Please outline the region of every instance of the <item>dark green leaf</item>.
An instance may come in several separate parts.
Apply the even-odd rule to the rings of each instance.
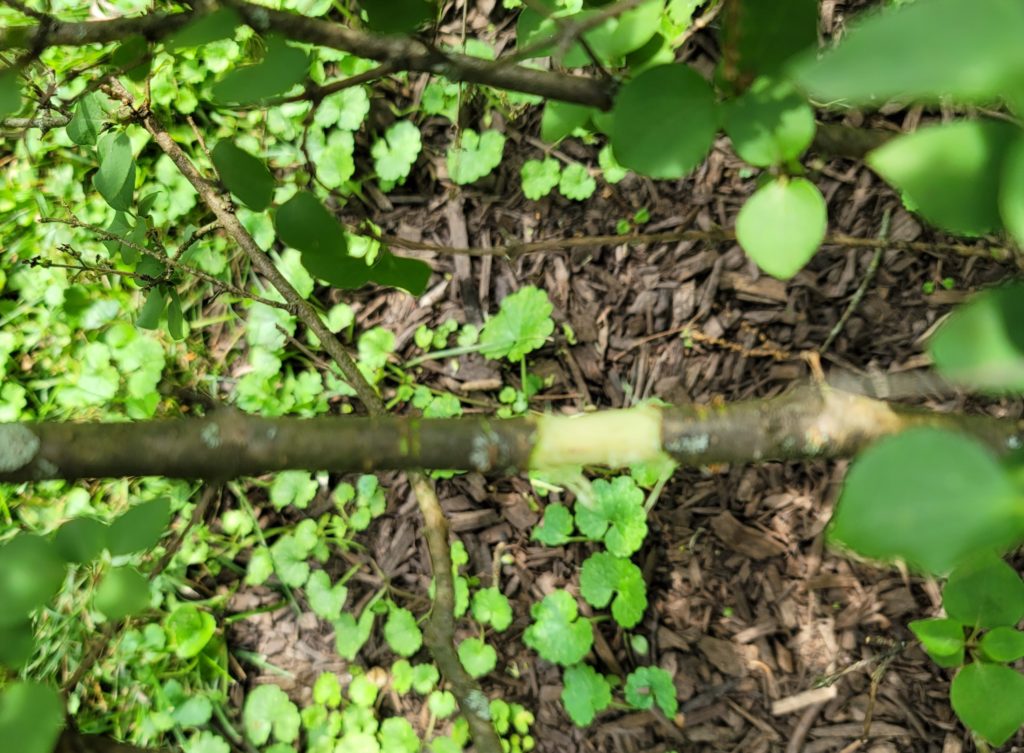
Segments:
[[[1004,550],[1022,539],[1021,502],[1001,466],[985,447],[973,438],[939,429],[918,428],[879,441],[865,451],[852,463],[829,530],[830,539],[872,559],[887,561],[902,559],[926,573],[943,574],[960,564],[977,551],[988,549]]]
[[[107,533],[107,547],[112,555],[124,555],[154,548],[170,523],[170,501],[163,496],[134,506],[111,523]]]
[[[803,50],[817,47],[818,7],[817,0],[775,0],[768,2],[761,0],[738,0],[728,4],[721,18],[724,53],[721,71],[727,80],[742,85],[762,75],[777,73],[785,62]]]
[[[432,18],[435,13],[434,3],[423,0],[359,0],[359,4],[366,13],[368,25],[375,31],[387,34],[399,34],[412,32]]]
[[[732,141],[736,153],[748,163],[761,167],[780,165],[798,158],[811,144],[816,128],[814,114],[807,102],[787,85],[772,84],[768,79],[760,79],[743,95],[726,106],[723,115],[725,131]]]
[[[116,68],[121,70],[130,78],[135,81],[141,81],[150,73],[151,59],[149,51],[149,44],[145,38],[139,35],[134,35],[129,37],[117,47],[111,56],[110,62]]]
[[[100,158],[100,166],[93,178],[94,185],[110,206],[117,210],[128,211],[131,204],[135,179],[135,167],[130,140],[123,132],[108,132],[98,142],[98,150]]]
[[[168,331],[173,340],[179,341],[184,338],[184,327],[182,307],[179,295],[176,289],[172,287],[169,290],[169,295],[167,307],[167,313]]]
[[[866,163],[887,181],[901,191],[917,211],[930,222],[940,227],[960,234],[977,235],[998,229],[1001,225],[999,209],[999,190],[1001,173],[1009,148],[1019,137],[1019,129],[1008,123],[992,121],[958,121],[930,127],[891,140],[867,155]]]
[[[125,263],[134,265],[138,258],[138,253],[136,250],[116,241],[106,240],[102,242],[111,254],[120,254]],[[119,211],[115,213],[110,225],[105,229],[110,233],[123,238],[127,237],[132,228],[128,221],[128,217],[126,213]]]
[[[759,188],[742,207],[736,221],[736,237],[744,251],[767,273],[780,279],[790,279],[810,260],[824,239],[827,227],[827,208],[825,200],[816,186],[805,178],[781,178]]]
[[[957,715],[966,725],[978,733],[993,745],[1000,746],[1010,738],[1024,722],[1024,677],[1018,671],[1002,665],[976,662],[966,666],[957,675],[950,686],[950,700]]]
[[[421,295],[425,290],[432,272],[431,268],[426,262],[416,259],[396,256],[389,251],[382,250],[377,262],[371,269],[370,278],[378,284],[400,288],[405,290],[415,296]]]
[[[649,69],[622,87],[615,100],[610,131],[611,142],[615,157],[622,165],[653,178],[679,178],[687,174],[703,160],[711,147],[717,128],[717,116],[713,92],[707,82],[685,65],[671,64]]]
[[[1012,662],[1024,657],[1024,632],[1011,627],[1004,626],[995,628],[989,631],[982,637],[979,646],[986,657],[992,661],[1001,663]]]
[[[107,528],[102,522],[85,516],[68,521],[57,530],[54,540],[55,551],[67,562],[80,563],[86,563],[96,558],[107,544],[106,536]]]
[[[35,650],[35,639],[31,622],[27,621],[12,625],[0,627],[0,665],[19,672],[31,658]]]
[[[148,293],[145,302],[136,319],[136,324],[139,328],[151,330],[156,329],[159,325],[160,319],[163,313],[166,302],[166,296],[163,289],[159,286],[151,288]]]
[[[115,621],[142,611],[150,604],[149,582],[138,571],[130,567],[119,567],[111,570],[104,576],[96,590],[94,601],[95,608],[111,620]]]
[[[230,141],[222,140],[214,147],[211,156],[218,173],[226,187],[247,206],[255,211],[261,211],[270,205],[274,191],[275,183],[273,178],[263,161],[243,150]]]
[[[963,664],[965,643],[964,627],[959,621],[948,619],[928,619],[909,622],[909,627],[921,642],[926,651],[936,663],[943,667],[955,667]]]
[[[312,193],[300,191],[276,211],[275,223],[279,237],[285,244],[300,251],[303,266],[312,274],[335,286],[345,288],[356,288],[368,282],[371,276],[370,268],[363,260],[352,258],[348,253],[345,231],[334,217]]]
[[[165,46],[168,51],[172,51],[184,48],[200,46],[233,36],[236,28],[242,23],[235,9],[223,7],[200,16],[191,21],[185,26],[166,40]]]
[[[234,69],[212,87],[215,101],[231,104],[255,104],[272,97],[284,94],[307,77],[309,69],[309,59],[305,52],[289,45],[281,38],[275,36],[267,38],[265,56],[259,63]]]
[[[9,683],[0,693],[0,739],[5,741],[4,746],[14,745],[18,753],[53,753],[64,724],[64,705],[57,690],[47,685],[29,681]]]
[[[21,109],[22,101],[20,86],[18,80],[18,75],[16,71],[12,69],[7,69],[0,72],[0,119],[16,114]]]
[[[21,533],[0,547],[0,603],[3,607],[0,611],[0,626],[10,626],[22,623],[29,612],[46,603],[59,590],[65,575],[65,565],[50,542],[37,536]]]
[[[575,129],[585,126],[590,119],[592,108],[553,100],[549,100],[544,107],[541,123],[541,136],[544,141],[551,144],[555,144],[572,133]]]
[[[1000,558],[992,554],[983,554],[956,568],[951,574],[943,591],[943,605],[949,617],[965,625],[978,628],[1013,627],[1024,617],[1024,582],[1015,570]]]
[[[73,117],[66,127],[66,131],[71,141],[79,145],[91,146],[96,144],[105,114],[100,104],[100,96],[93,91],[82,96],[77,103]]]
[[[1020,247],[1024,247],[1024,138],[1019,138],[1008,148],[1003,165],[999,189],[999,209],[1002,222]]]

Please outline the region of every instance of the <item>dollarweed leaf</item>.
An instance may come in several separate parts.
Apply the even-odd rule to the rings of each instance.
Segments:
[[[589,621],[579,617],[577,603],[570,593],[563,590],[556,590],[544,597],[542,601],[532,605],[531,612],[534,622],[524,633],[523,640],[543,658],[554,663],[570,666],[582,660],[590,650],[593,639],[592,627]]]
[[[578,726],[583,727],[589,725],[598,713],[607,707],[611,702],[611,688],[606,678],[587,664],[576,664],[565,669],[563,676],[563,689],[561,693],[561,699],[566,710],[573,722]]]
[[[554,330],[554,323],[550,317],[553,308],[545,292],[533,286],[526,286],[502,300],[499,313],[486,322],[481,332],[480,339],[484,354],[490,359],[507,358],[514,363],[520,361],[530,352],[542,346],[547,338]]]
[[[590,556],[583,564],[580,576],[580,594],[591,605],[600,608],[606,607],[611,602],[612,615],[621,626],[628,629],[634,627],[640,620],[647,605],[646,588],[642,573],[638,567],[627,559],[605,552],[598,552]]]
[[[592,483],[593,497],[589,504],[578,499],[575,506],[575,522],[582,534],[595,541],[604,541],[609,552],[620,557],[628,557],[640,548],[647,533],[646,513],[644,509],[644,494],[630,476],[618,476],[610,482],[599,478]]]

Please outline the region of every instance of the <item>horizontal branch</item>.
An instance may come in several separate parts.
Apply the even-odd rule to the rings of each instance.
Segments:
[[[878,437],[925,424],[969,432],[997,451],[1024,443],[1024,422],[922,411],[823,386],[799,388],[781,397],[737,403],[720,409],[694,405],[659,408],[648,406],[567,416],[526,417],[501,420],[484,417],[440,419],[388,416],[362,417],[329,416],[310,419],[254,417],[225,407],[206,417],[127,423],[42,423],[0,424],[0,482],[132,476],[160,476],[217,480],[294,469],[344,472],[423,468],[508,472],[580,465],[622,466],[669,457],[684,465],[851,456]]]

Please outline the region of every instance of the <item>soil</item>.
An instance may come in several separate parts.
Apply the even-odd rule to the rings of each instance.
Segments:
[[[660,494],[644,549],[633,558],[647,578],[650,606],[635,632],[649,640],[648,655],[637,655],[624,632],[609,620],[596,623],[592,664],[602,672],[623,676],[637,666],[655,664],[673,672],[682,712],[672,721],[655,712],[607,710],[588,728],[575,728],[560,705],[560,671],[524,647],[520,639],[532,604],[556,587],[577,591],[579,566],[594,547],[582,544],[550,549],[529,540],[530,527],[538,519],[536,495],[525,477],[462,475],[437,483],[442,503],[471,558],[465,572],[490,586],[496,574],[517,615],[509,631],[487,636],[499,653],[499,669],[481,681],[485,693],[535,710],[538,751],[805,751],[910,751],[954,753],[976,749],[947,701],[950,673],[935,666],[912,641],[907,622],[939,613],[940,584],[892,569],[878,569],[829,551],[822,535],[848,465],[847,461],[734,465],[680,470]],[[423,254],[437,273],[419,300],[399,291],[365,290],[343,296],[358,312],[357,329],[381,325],[397,333],[397,361],[421,355],[411,339],[417,327],[450,319],[481,324],[505,295],[529,284],[545,289],[555,306],[556,337],[529,359],[530,369],[552,379],[530,408],[555,413],[628,406],[642,399],[706,403],[776,395],[809,376],[803,351],[820,351],[868,273],[874,250],[826,247],[788,284],[760,274],[736,245],[679,242],[541,253],[512,260]],[[405,185],[348,212],[370,216],[388,234],[450,246],[499,246],[511,239],[526,240],[615,233],[616,222],[645,208],[651,216],[643,231],[733,226],[738,209],[756,182],[722,139],[703,166],[685,180],[653,182],[633,175],[615,186],[602,183],[589,201],[525,200],[518,187],[521,161],[541,155],[538,112],[497,123],[510,139],[500,171],[473,186],[456,187],[445,178],[443,155],[453,133],[447,120],[428,121],[423,128],[426,155]],[[927,366],[924,341],[949,310],[972,291],[1008,278],[1012,270],[986,259],[885,250],[865,294],[821,359],[827,368],[858,374],[914,373]],[[419,615],[426,613],[429,567],[416,507],[403,476],[383,474],[389,497],[387,513],[360,539],[366,550],[349,552],[326,566],[336,576],[358,561],[368,565],[350,584],[349,606],[360,606],[386,582],[408,597],[399,601]],[[256,652],[291,677],[245,664],[240,680],[279,683],[299,702],[308,702],[313,679],[322,671],[348,672],[334,650],[332,628],[311,614],[282,609],[235,623],[230,644]],[[892,240],[943,240],[904,209],[898,196],[860,162],[812,154],[810,175],[829,201],[830,231],[875,238],[888,212]],[[476,356],[425,362],[415,370],[417,381],[467,397],[466,411],[495,411],[499,384],[518,384],[518,372]],[[906,131],[950,113],[891,107],[882,114],[849,113],[843,123]],[[1021,405],[955,396],[916,398],[936,410],[972,410],[1019,417]],[[429,717],[419,695],[382,694],[381,715],[404,715],[423,733]],[[375,634],[357,659],[365,667],[388,667],[395,658]],[[551,152],[593,166],[599,149],[570,139]],[[231,609],[241,611],[279,598],[259,587],[234,596]],[[848,5],[824,0],[823,33],[832,34],[842,25]],[[707,66],[714,44],[698,35],[687,60]],[[493,2],[475,4],[467,19],[470,30],[482,29]],[[424,82],[414,76],[391,95],[413,98]],[[464,126],[473,127],[480,102],[464,107]],[[566,343],[561,324],[572,326],[577,342]],[[445,26],[448,41],[457,39],[459,23]],[[1020,733],[1006,750],[1024,750]],[[463,620],[459,638],[470,636],[473,627]],[[499,24],[494,39],[507,39],[508,28]],[[820,679],[846,669],[830,686]],[[388,117],[382,98],[375,113]]]

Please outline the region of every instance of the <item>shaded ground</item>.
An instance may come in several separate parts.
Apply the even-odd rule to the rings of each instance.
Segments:
[[[908,639],[907,621],[936,614],[941,598],[936,583],[857,564],[825,550],[822,536],[847,463],[766,463],[680,471],[665,488],[651,516],[647,544],[635,558],[648,580],[650,607],[637,631],[650,641],[649,656],[635,656],[614,622],[598,622],[592,663],[601,671],[621,675],[651,662],[674,672],[683,714],[673,722],[652,713],[605,712],[586,730],[575,729],[560,707],[560,672],[521,645],[530,605],[555,587],[575,590],[579,566],[591,550],[587,544],[551,549],[529,542],[534,494],[526,479],[466,475],[438,484],[443,503],[470,555],[469,573],[490,586],[495,571],[517,614],[512,629],[488,638],[499,651],[499,669],[481,683],[489,696],[515,700],[538,713],[534,733],[540,751],[943,751],[975,749],[948,706],[948,672],[936,668],[916,646],[899,652],[880,679],[868,740],[860,743],[874,664],[848,673],[829,688],[812,690],[818,677],[887,651],[886,641]],[[561,335],[531,358],[530,367],[554,381],[530,406],[535,410],[578,411],[588,406],[621,407],[649,397],[704,403],[778,394],[808,374],[802,351],[820,351],[866,273],[874,251],[826,248],[788,285],[761,275],[736,246],[684,242],[643,247],[608,247],[507,259],[434,258],[433,286],[419,301],[399,292],[362,292],[352,297],[360,327],[383,325],[396,332],[402,358],[420,355],[411,340],[417,325],[454,319],[480,323],[505,295],[529,283],[545,288],[556,308],[556,322],[570,324],[579,341],[571,347]],[[723,140],[692,178],[672,183],[630,177],[580,204],[557,197],[527,202],[517,188],[520,162],[539,155],[536,115],[503,126],[510,139],[500,174],[461,190],[437,179],[450,133],[446,120],[423,127],[429,156],[406,186],[366,211],[388,233],[454,246],[614,232],[616,221],[647,208],[652,218],[644,230],[728,227],[754,183]],[[969,291],[1009,277],[1010,270],[985,260],[886,251],[865,296],[822,358],[827,368],[891,374],[925,367],[924,340],[945,313]],[[247,666],[249,682],[276,682],[306,701],[314,678],[325,669],[345,673],[327,624],[283,610],[238,622],[231,642],[294,674],[288,679]],[[935,239],[901,208],[899,199],[860,163],[820,158],[812,175],[828,200],[831,231],[872,238],[890,212],[892,239]],[[403,479],[384,478],[390,493],[388,512],[367,534],[365,556],[392,585],[421,596],[404,604],[420,615],[427,607],[428,565],[415,508]],[[418,380],[472,399],[467,410],[495,411],[499,384],[517,384],[519,376],[475,355],[418,366]],[[406,715],[422,732],[428,719],[417,697],[384,693],[382,713]],[[927,401],[934,408],[1020,415],[1020,404],[984,404],[956,397]],[[914,109],[871,118],[871,126],[915,128],[923,113]],[[350,606],[357,606],[384,582],[369,574],[350,583]],[[365,666],[389,666],[394,657],[374,637],[360,655]],[[555,151],[594,166],[597,149],[570,142]],[[277,598],[259,589],[237,596],[231,607],[240,611]],[[826,2],[826,30],[838,17],[835,3]],[[341,560],[328,565],[340,574],[352,564]],[[692,343],[678,336],[685,326],[693,329]],[[514,564],[494,565],[501,555],[511,555]]]

